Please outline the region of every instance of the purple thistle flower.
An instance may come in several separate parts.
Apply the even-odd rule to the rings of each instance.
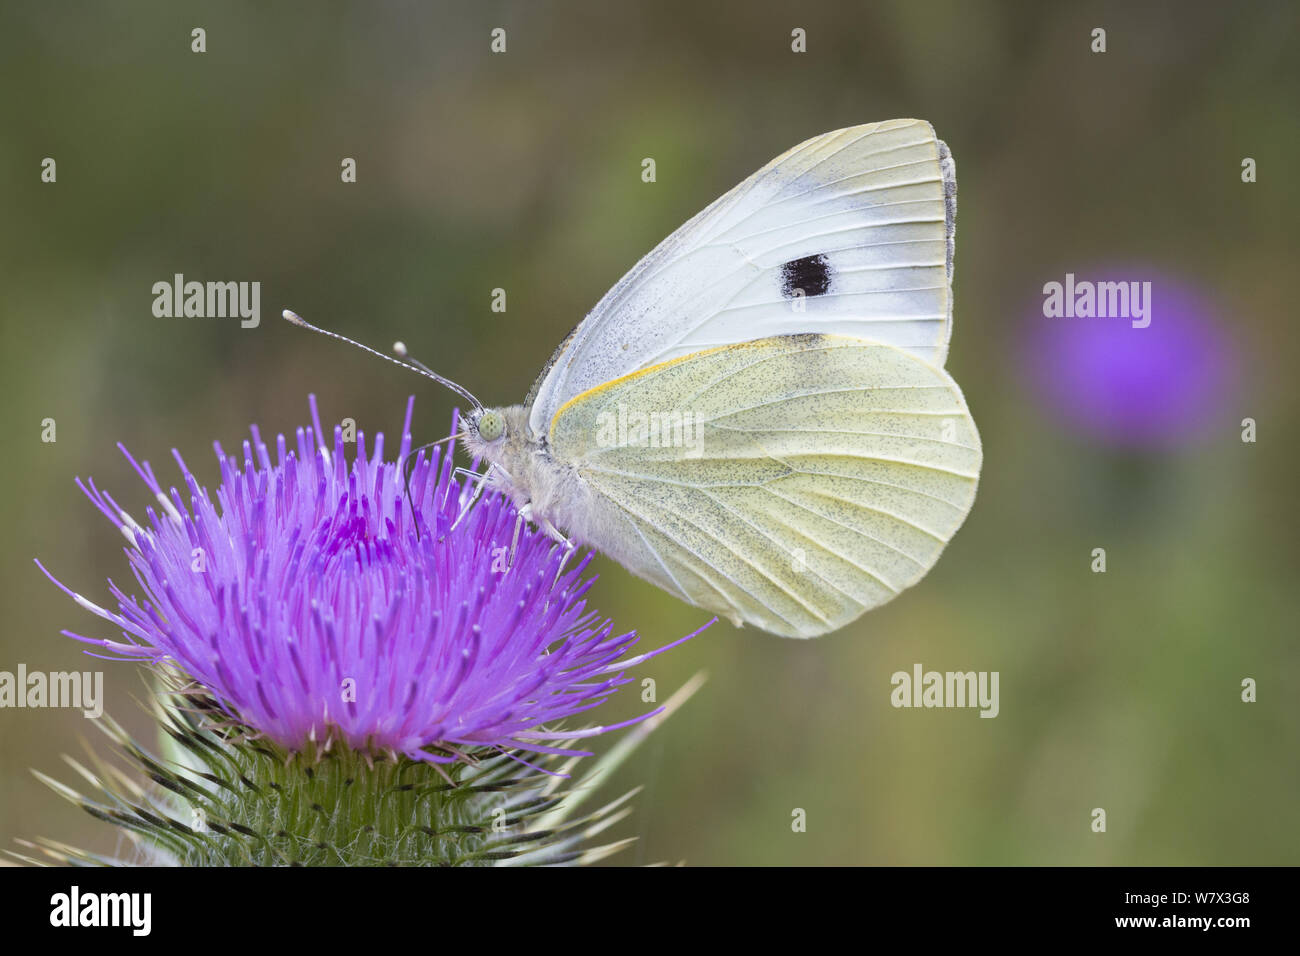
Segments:
[[[1081,271],[1080,278],[1098,281],[1148,281],[1151,288],[1149,327],[1134,329],[1126,318],[1043,318],[1041,301],[1036,301],[1027,325],[1022,363],[1034,388],[1051,411],[1068,426],[1115,446],[1135,448],[1166,448],[1191,442],[1213,433],[1229,418],[1238,364],[1231,343],[1224,334],[1211,299],[1191,282],[1153,269],[1120,266]]]
[[[410,453],[413,398],[409,401],[397,461],[384,462],[382,433],[367,454],[364,434],[358,432],[355,459],[346,465],[342,428],[335,427],[333,451],[317,443],[322,431],[314,397],[309,398],[314,429],[297,429],[295,449],[277,435],[274,458],[254,425],[240,461],[214,443],[222,478],[214,500],[173,449],[187,491],[163,490],[150,466],[121,449],[159,503],[140,524],[92,481],[77,484],[129,541],[126,553],[144,598],[131,597],[109,580],[117,612],[98,606],[43,572],[79,604],[122,629],[125,642],[63,633],[124,658],[177,669],[209,691],[231,718],[293,752],[315,741],[339,740],[364,753],[390,752],[420,761],[449,764],[477,748],[583,755],[551,744],[614,730],[658,713],[658,709],[629,721],[579,730],[544,727],[595,708],[627,680],[622,671],[700,633],[637,656],[625,656],[637,641],[636,632],[614,635],[612,622],[587,609],[584,597],[595,578],[581,578],[592,554],[556,579],[563,553],[543,533],[524,530],[509,570],[502,569],[515,529],[516,511],[500,496],[487,496],[457,523],[469,494],[452,472],[453,446],[418,455],[410,478],[411,508],[406,502],[401,465]]]

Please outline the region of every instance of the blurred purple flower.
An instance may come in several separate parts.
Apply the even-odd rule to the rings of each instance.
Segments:
[[[1130,267],[1080,270],[1077,281],[1149,281],[1151,285],[1150,325],[1139,329],[1124,317],[1045,317],[1040,298],[1030,319],[1024,362],[1035,389],[1067,424],[1111,444],[1134,447],[1167,447],[1195,439],[1211,429],[1230,398],[1235,372],[1235,353],[1215,319],[1211,305],[1192,285],[1170,276]]]
[[[418,537],[405,498],[401,464],[409,452],[413,399],[408,404],[397,462],[384,462],[382,433],[368,456],[362,432],[349,469],[341,429],[335,427],[333,452],[317,445],[320,423],[314,396],[310,400],[314,429],[298,429],[295,451],[278,435],[274,462],[255,425],[240,462],[214,442],[222,477],[215,504],[173,449],[188,495],[163,491],[147,462],[138,463],[119,445],[160,505],[141,526],[92,481],[78,485],[131,543],[126,550],[144,601],[108,583],[119,610],[101,608],[47,575],[79,604],[123,629],[126,643],[66,634],[129,659],[174,665],[213,695],[231,717],[292,751],[313,739],[340,738],[356,750],[397,752],[415,760],[448,763],[464,757],[464,747],[570,754],[546,742],[593,736],[659,713],[608,726],[562,731],[540,727],[591,710],[627,681],[621,671],[695,635],[634,658],[624,656],[637,641],[635,632],[614,636],[612,623],[585,609],[584,596],[595,578],[582,579],[590,554],[556,581],[561,554],[543,534],[525,530],[509,571],[501,571],[515,524],[515,512],[500,496],[485,496],[453,531],[467,494],[452,474],[453,445],[417,459],[409,484],[421,531]]]

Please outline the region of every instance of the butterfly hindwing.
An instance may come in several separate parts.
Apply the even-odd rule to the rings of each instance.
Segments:
[[[691,602],[780,635],[809,637],[835,630],[922,578],[963,521],[973,501],[981,460],[979,437],[959,389],[945,371],[893,346],[841,335],[784,335],[694,353],[603,384],[569,401],[556,415],[548,438],[554,455],[573,466],[593,493],[582,514],[560,515],[585,541],[638,574]]]

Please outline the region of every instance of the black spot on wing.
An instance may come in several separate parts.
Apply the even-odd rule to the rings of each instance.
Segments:
[[[781,267],[781,292],[787,298],[793,298],[801,292],[806,297],[824,295],[829,291],[831,280],[830,266],[827,259],[822,253],[786,262]]]

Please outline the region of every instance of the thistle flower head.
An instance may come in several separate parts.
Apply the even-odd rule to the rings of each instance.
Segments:
[[[665,649],[629,658],[636,633],[619,633],[585,604],[592,578],[583,578],[590,554],[561,574],[563,552],[541,533],[524,528],[512,553],[517,513],[502,497],[487,496],[464,515],[469,489],[454,478],[451,444],[414,458],[408,507],[402,466],[411,451],[411,400],[396,461],[385,461],[382,433],[369,447],[360,431],[350,467],[341,426],[334,429],[332,448],[325,446],[314,396],[310,399],[313,428],[298,428],[292,447],[281,434],[270,449],[254,425],[238,456],[215,444],[222,482],[212,495],[173,450],[184,487],[163,489],[149,464],[121,449],[157,500],[140,523],[92,481],[77,484],[128,540],[126,552],[141,595],[108,583],[117,610],[99,606],[50,577],[79,604],[120,628],[124,640],[105,640],[64,632],[120,659],[141,660],[179,672],[205,689],[230,719],[290,751],[338,741],[363,754],[385,753],[438,764],[468,759],[471,751],[581,754],[555,746],[632,723],[560,731],[552,725],[595,708],[626,680],[622,670]]]
[[[1119,448],[1161,450],[1201,440],[1221,427],[1222,410],[1231,406],[1238,372],[1233,343],[1223,330],[1212,299],[1189,280],[1148,268],[1119,265],[1097,269],[1098,280],[1083,280],[1122,289],[1120,301],[1131,315],[1138,300],[1144,303],[1142,318],[1121,316],[1044,319],[1041,304],[1037,303],[1022,345],[1022,364],[1045,407],[1070,428]],[[1105,309],[1099,301],[1089,312]]]

